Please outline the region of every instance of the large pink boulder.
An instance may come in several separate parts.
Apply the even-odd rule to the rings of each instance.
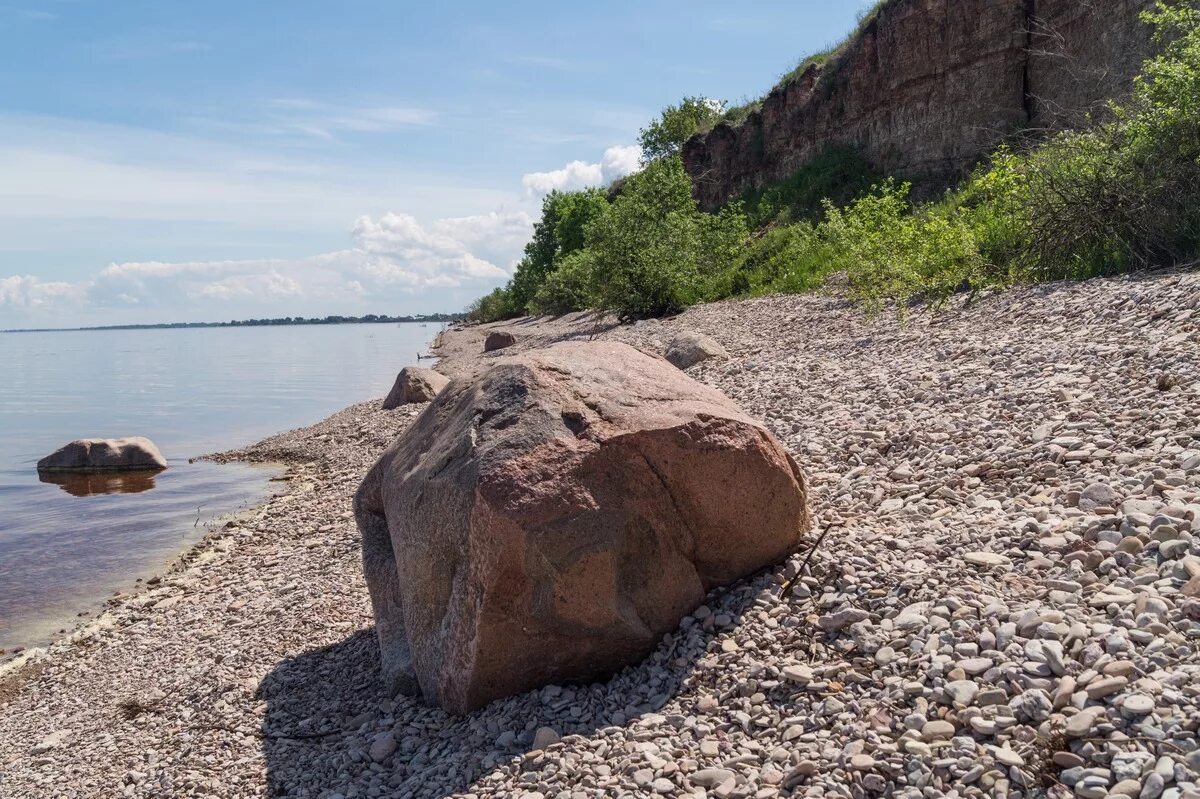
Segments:
[[[416,693],[452,712],[466,712],[496,699],[549,683],[593,681],[641,658],[712,590],[781,560],[797,548],[809,524],[804,477],[775,437],[722,394],[693,380],[665,361],[613,342],[568,342],[498,360],[474,380],[452,383],[387,450],[361,485],[354,500],[385,675],[395,689]]]

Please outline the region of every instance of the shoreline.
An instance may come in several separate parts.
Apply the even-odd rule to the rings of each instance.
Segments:
[[[162,526],[157,539],[136,547],[127,547],[127,551],[136,555],[136,563],[129,563],[125,569],[102,571],[104,584],[83,588],[59,599],[53,606],[41,605],[36,612],[22,616],[22,621],[10,627],[12,635],[4,645],[7,652],[0,656],[0,678],[11,662],[26,652],[43,651],[68,636],[103,612],[112,596],[127,596],[140,591],[144,582],[161,574],[214,529],[231,517],[256,507],[272,498],[275,479],[283,470],[268,463],[246,464],[230,474],[223,487],[254,482],[258,490],[245,492],[244,496],[222,495],[226,503],[205,503],[193,506],[195,519],[189,524],[182,520],[170,526]],[[187,468],[192,465],[181,458],[171,469]],[[211,464],[212,469],[226,468],[221,465]]]
[[[96,602],[93,607],[83,609],[89,618],[60,616],[46,623],[50,628],[67,621],[66,631],[55,634],[45,644],[25,646],[13,657],[0,663],[0,703],[24,678],[21,672],[53,654],[92,637],[95,632],[110,629],[118,623],[110,617],[110,611],[154,592],[150,587],[191,564],[210,548],[210,538],[248,518],[288,492],[275,492],[268,488],[264,497],[257,503],[215,516],[206,522],[206,532],[174,555],[159,563],[148,578],[131,576],[122,583],[133,589]],[[255,442],[231,449],[190,457],[189,461],[205,461],[219,464],[242,463],[248,466],[272,468],[279,472],[268,479],[268,484],[291,482],[293,464],[309,462],[304,454],[283,449],[273,450],[278,455],[263,455],[264,449],[275,442],[307,433],[354,408],[381,403],[382,397],[353,403],[310,424],[270,434]],[[228,323],[184,326],[171,325],[152,326],[148,329],[187,329],[193,327],[231,327]],[[73,332],[90,330],[90,328],[32,330],[18,330],[2,332]],[[430,352],[434,352],[445,329],[435,334],[429,343]],[[411,319],[399,324],[426,324],[429,320]],[[131,328],[113,327],[104,329],[122,330]]]
[[[110,630],[120,626],[120,620],[112,613],[123,606],[146,602],[148,607],[160,606],[160,593],[156,587],[194,564],[212,562],[214,558],[204,554],[216,546],[218,540],[227,536],[224,531],[241,527],[249,520],[258,517],[265,508],[291,493],[288,489],[273,492],[268,488],[268,493],[258,502],[230,512],[216,515],[205,524],[207,531],[175,555],[168,558],[149,578],[131,577],[134,589],[99,602],[94,617],[78,621],[66,631],[44,645],[24,647],[17,657],[0,664],[0,701],[4,696],[8,681],[19,678],[22,670],[56,653],[61,653],[73,645],[90,639],[96,632]],[[312,462],[302,451],[290,449],[283,442],[304,438],[312,431],[353,409],[380,405],[381,397],[351,404],[311,424],[274,433],[245,446],[191,457],[189,461],[205,461],[222,465],[241,463],[251,467],[261,467],[278,471],[267,479],[267,483],[290,483],[305,472],[304,467]],[[297,466],[301,467],[298,474],[292,471]]]
[[[1029,678],[1049,699],[1048,720],[1013,722],[1030,729],[1084,712],[1057,698],[1064,689],[1154,757],[1185,758],[1197,698],[1170,683],[1129,685],[1153,699],[1164,718],[1183,718],[1157,745],[1136,742],[1137,729],[1113,702],[1125,694],[1098,694],[1077,657],[1133,622],[1135,601],[1158,609],[1159,637],[1184,636],[1192,623],[1182,575],[1198,550],[1191,519],[1179,522],[1183,550],[1162,557],[1157,539],[1099,571],[1113,508],[1080,505],[1079,492],[1097,482],[1114,484],[1129,501],[1200,507],[1200,443],[1193,413],[1200,404],[1200,274],[1187,274],[1017,288],[907,319],[868,318],[835,296],[796,295],[701,305],[671,319],[616,326],[593,313],[446,330],[434,343],[440,372],[462,377],[513,351],[566,338],[611,337],[659,353],[675,331],[695,330],[717,337],[733,358],[699,364],[689,374],[720,389],[772,429],[810,477],[815,528],[836,520],[847,524],[840,546],[816,553],[813,573],[790,603],[777,597],[788,564],[716,596],[645,661],[596,686],[546,688],[456,718],[382,691],[350,500],[365,470],[424,405],[382,412],[377,399],[352,405],[322,420],[210,458],[288,464],[283,492],[226,523],[192,547],[158,583],[120,602],[14,679],[0,676],[0,790],[31,796],[95,796],[120,784],[129,796],[455,795],[506,796],[574,790],[651,795],[643,769],[684,797],[699,767],[728,771],[760,795],[802,796],[807,789],[917,772],[935,790],[961,786],[969,770],[930,765],[952,742],[936,738],[941,724],[978,742],[971,757],[993,771],[991,786],[1056,768],[1034,738],[1013,737],[997,707],[1024,719],[1020,693],[988,706],[945,700],[945,684],[962,680],[995,693],[991,670],[1018,678],[1031,655],[1011,656],[995,637],[1025,638],[1024,621],[1010,634],[1001,622],[1032,616],[1079,628],[1061,677],[1040,665]],[[1140,676],[1169,670],[1200,679],[1200,655],[1190,649],[1143,651],[1148,645],[1126,636],[1120,654]],[[516,348],[482,355],[482,338],[495,327],[517,332]],[[527,752],[538,726],[551,726],[565,740],[545,751]],[[930,733],[904,736],[902,717],[920,712]],[[932,645],[951,624],[967,652]],[[1157,389],[1159,374],[1175,375],[1174,388]],[[1133,577],[1154,567],[1158,583]]]
[[[46,649],[104,609],[107,598],[138,591],[135,581],[159,574],[206,533],[205,525],[215,516],[258,504],[278,486],[248,466],[224,466],[195,460],[206,453],[245,446],[285,429],[313,424],[351,403],[386,391],[400,366],[424,351],[439,325],[380,324],[194,331],[181,351],[171,356],[173,343],[157,335],[120,332],[119,364],[105,366],[110,344],[81,340],[66,349],[51,367],[18,374],[4,392],[0,439],[5,518],[0,525],[0,650],[0,665],[9,664],[22,651]],[[169,457],[171,468],[154,477],[150,491],[115,491],[107,496],[73,497],[74,488],[47,484],[33,467],[38,458],[61,444],[60,436],[127,435],[132,431],[151,436]],[[33,363],[51,340],[11,343],[16,365]],[[160,363],[165,371],[147,385],[122,375]],[[84,383],[119,402],[97,404],[84,398],[79,375],[91,375]]]

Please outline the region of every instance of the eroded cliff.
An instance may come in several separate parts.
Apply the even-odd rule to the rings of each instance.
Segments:
[[[742,191],[789,177],[811,158],[834,144],[853,144],[879,172],[908,178],[927,188],[945,185],[1017,130],[1057,128],[1076,123],[1109,98],[1125,92],[1150,48],[1150,30],[1138,18],[1152,0],[891,0],[832,59],[775,88],[740,126],[723,124],[686,142],[682,156],[701,206],[711,210]]]

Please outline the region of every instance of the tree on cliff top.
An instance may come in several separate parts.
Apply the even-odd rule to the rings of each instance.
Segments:
[[[660,116],[639,132],[639,140],[643,153],[643,159],[646,163],[678,153],[685,141],[699,131],[711,127],[720,119],[724,109],[724,102],[712,99],[692,96],[683,98],[678,105],[671,105],[664,108]]]

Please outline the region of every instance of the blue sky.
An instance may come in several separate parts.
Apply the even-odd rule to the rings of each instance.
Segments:
[[[529,233],[543,191],[604,182],[637,167],[636,132],[664,106],[689,93],[733,101],[762,94],[803,55],[839,39],[852,27],[863,1],[595,3],[207,2],[100,0],[0,1],[0,327],[455,310],[506,279]]]

